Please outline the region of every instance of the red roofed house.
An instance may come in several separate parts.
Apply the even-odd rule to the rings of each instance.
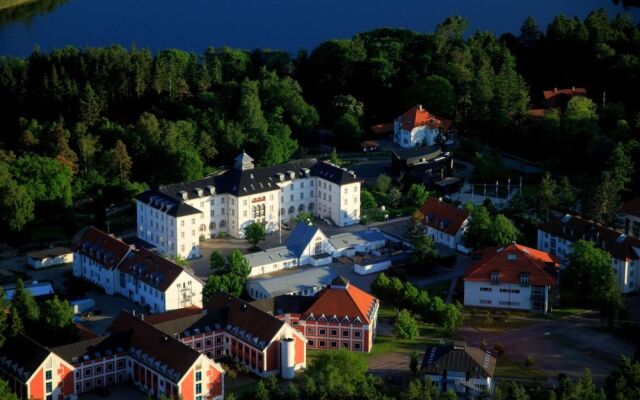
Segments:
[[[470,217],[469,211],[457,207],[451,204],[443,202],[435,198],[428,198],[421,208],[421,212],[424,216],[425,233],[429,236],[433,238],[434,242],[441,244],[452,249],[456,249],[459,243],[461,244],[463,235],[467,228]]]
[[[330,285],[318,293],[314,298],[302,296],[283,296],[255,301],[253,305],[292,325],[307,338],[307,347],[311,349],[326,349],[333,350],[341,348],[359,352],[370,352],[376,335],[377,319],[379,304],[379,300],[362,290],[350,284],[348,280],[343,277],[338,277],[332,281]]]
[[[429,146],[436,144],[436,139],[441,132],[446,133],[450,129],[452,122],[435,116],[423,108],[422,105],[417,105],[404,113],[394,121],[394,142],[398,144],[403,148],[411,148],[424,145]]]
[[[60,357],[26,336],[19,334],[17,336],[8,338],[0,351],[0,377],[7,382],[9,390],[16,394],[19,399],[30,399],[37,400],[52,399],[75,398],[73,366]]]
[[[186,269],[155,253],[143,248],[138,249],[94,227],[90,227],[73,248],[74,253],[73,270],[74,275],[89,281],[103,288],[108,295],[119,294],[145,307],[151,312],[155,313],[192,306],[202,306],[202,297],[203,283]]]
[[[621,218],[624,224],[625,229],[625,233],[632,237],[640,239],[640,196],[627,202],[623,204],[622,209]]]
[[[549,312],[555,303],[558,277],[559,262],[557,258],[545,252],[519,245],[514,243],[503,248],[488,248],[483,251],[481,260],[469,269],[464,278],[464,302],[465,306],[520,310],[545,313]]]
[[[586,96],[587,92],[586,88],[576,87],[571,88],[563,89],[554,88],[553,90],[549,90],[543,91],[543,95],[547,108],[559,108],[563,110],[566,108],[568,101],[572,98],[576,96]]]
[[[259,376],[264,377],[279,375],[286,379],[294,379],[295,371],[306,368],[306,340],[304,335],[283,321],[248,303],[224,293],[216,293],[203,309],[192,307],[149,316],[144,319],[168,335],[175,337],[184,344],[211,359],[230,357],[245,365],[250,371]]]

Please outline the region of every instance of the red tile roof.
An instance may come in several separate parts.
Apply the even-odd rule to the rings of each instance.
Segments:
[[[393,132],[394,127],[394,123],[388,123],[384,124],[380,124],[374,125],[370,127],[371,131],[376,134],[384,134]]]
[[[416,106],[407,111],[401,116],[399,117],[403,129],[408,130],[421,126],[428,126],[432,129],[442,127],[446,130],[449,129],[442,120],[430,113],[421,106],[423,105],[416,105]],[[452,121],[447,121],[450,127]]]
[[[585,240],[594,242],[596,246],[606,251],[615,258],[621,260],[635,260],[640,258],[640,239],[628,236],[611,228],[584,219],[578,216],[565,215],[562,219],[553,219],[539,226],[538,229],[569,241],[574,242],[581,240]]]
[[[326,288],[317,294],[316,299],[306,312],[302,315],[301,319],[306,319],[312,314],[316,319],[323,315],[328,319],[332,318],[334,315],[340,320],[347,316],[352,322],[358,316],[363,324],[370,324],[373,311],[379,300],[366,292],[352,285],[345,279],[340,277],[335,280]]]
[[[424,216],[424,224],[453,236],[457,233],[464,223],[469,217],[469,212],[464,209],[460,209],[451,204],[443,202],[435,198],[428,198],[422,206],[421,208],[421,212]]]
[[[572,87],[574,88],[560,89],[554,88],[553,90],[549,90],[543,91],[544,100],[548,100],[556,96],[560,95],[571,96],[569,97],[578,96],[586,96],[587,94],[586,88],[580,87]]]
[[[481,260],[465,274],[464,281],[491,282],[491,273],[497,271],[499,274],[499,283],[519,284],[521,274],[524,273],[528,274],[530,284],[538,286],[551,286],[556,285],[557,281],[556,272],[559,263],[558,259],[548,253],[520,245],[516,244],[512,244],[503,248],[488,248],[483,251]]]
[[[72,250],[90,258],[109,269],[116,267],[131,248],[128,244],[94,227],[89,227],[81,238],[73,247]]]
[[[640,217],[640,197],[633,199],[623,204],[622,209],[623,212],[629,214],[633,216]]]

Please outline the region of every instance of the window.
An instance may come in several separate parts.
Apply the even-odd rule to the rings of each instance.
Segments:
[[[348,337],[350,336],[349,331],[350,330],[343,330],[342,333],[342,337]]]
[[[338,334],[338,333],[337,329],[331,329],[330,331],[330,335],[333,336],[337,336]]]
[[[46,385],[46,393],[51,393],[53,388],[51,382],[47,382]]]
[[[326,335],[326,329],[319,329],[319,335]]]
[[[523,286],[528,286],[529,284],[529,277],[528,273],[521,273],[520,276],[520,285]]]
[[[307,327],[307,335],[311,336],[315,335],[315,328],[313,328],[309,327],[308,329]]]
[[[354,350],[359,350],[357,351],[361,350],[361,343],[357,342],[354,342],[353,345]]]
[[[481,292],[491,292],[492,290],[492,288],[482,287],[480,289]],[[501,290],[502,292],[502,289]]]
[[[337,342],[335,341],[331,341],[330,343],[330,347],[333,348],[337,348]]]
[[[319,347],[324,348],[326,346],[326,342],[324,340],[320,340],[319,343]]]
[[[45,379],[47,380],[51,380],[52,378],[52,372],[51,370],[47,370],[45,373]]]
[[[491,283],[496,284],[500,283],[499,282],[499,271],[492,271],[490,276],[491,280]]]
[[[202,380],[202,372],[198,371],[197,373],[196,371],[195,378],[196,382],[198,382]]]
[[[309,347],[314,347],[315,344],[313,340],[308,340],[307,342]]]
[[[196,389],[195,387],[196,394],[201,394],[202,392],[202,385],[203,384],[199,383],[197,384],[196,385]]]
[[[353,334],[354,338],[360,338],[361,336],[361,331],[354,331]]]

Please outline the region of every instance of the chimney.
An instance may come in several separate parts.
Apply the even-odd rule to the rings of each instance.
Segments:
[[[140,318],[143,322],[144,320],[144,315],[142,312],[140,315]]]
[[[423,110],[423,108],[422,104],[418,104],[418,110],[421,111]]]
[[[572,86],[572,91],[575,91],[575,86]]]
[[[557,93],[558,89],[556,88],[558,87],[554,88],[554,92]]]

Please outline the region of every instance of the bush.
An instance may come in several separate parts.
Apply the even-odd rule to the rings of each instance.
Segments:
[[[493,352],[498,356],[500,356],[504,355],[506,351],[504,345],[501,343],[495,343],[493,348]]]
[[[393,326],[393,332],[395,337],[401,339],[411,339],[419,335],[419,330],[417,322],[410,312],[403,308],[400,312]]]
[[[529,355],[530,356],[527,356],[524,362],[525,367],[529,368],[533,366],[535,363],[535,359],[533,356]]]

